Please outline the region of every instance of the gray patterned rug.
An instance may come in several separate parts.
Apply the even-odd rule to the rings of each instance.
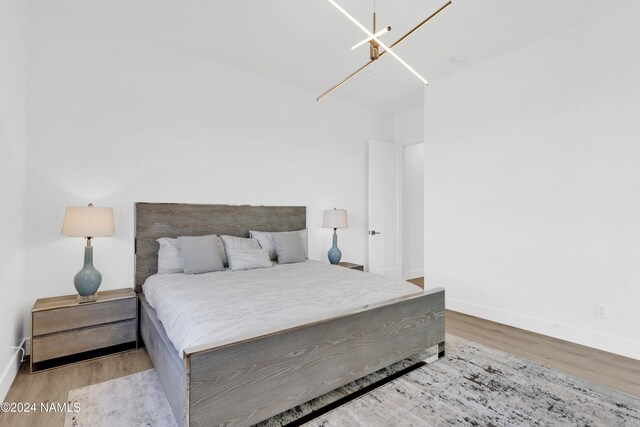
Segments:
[[[640,426],[640,400],[452,335],[447,335],[447,354],[446,358],[420,368],[308,423],[309,426],[434,426],[453,425],[494,426]],[[150,370],[126,377],[70,391],[68,401],[80,403],[81,411],[76,414],[67,414],[64,426],[174,426],[175,422],[154,370]],[[411,364],[408,360],[395,365],[261,423],[262,427],[281,426]]]

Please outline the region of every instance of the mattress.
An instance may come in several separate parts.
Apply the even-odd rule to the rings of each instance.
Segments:
[[[222,271],[203,274],[189,275],[181,273],[152,275],[144,282],[143,289],[147,302],[154,309],[166,332],[181,358],[185,349],[228,340],[238,340],[335,316],[372,304],[381,303],[424,292],[420,288],[407,282],[389,279],[378,275],[352,270],[315,261],[307,261],[300,263],[280,265],[275,263],[273,267],[244,271]]]

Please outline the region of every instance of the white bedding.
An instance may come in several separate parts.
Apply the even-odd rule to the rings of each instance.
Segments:
[[[283,329],[371,304],[383,302],[403,296],[422,293],[421,289],[410,283],[314,261],[307,261],[301,263],[278,265],[268,268],[244,271],[221,271],[195,275],[188,275],[183,273],[155,275],[149,277],[142,288],[147,301],[155,310],[169,338],[182,358],[184,349],[226,340],[258,335],[276,329]]]

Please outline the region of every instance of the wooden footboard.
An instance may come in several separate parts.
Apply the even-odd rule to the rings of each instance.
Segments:
[[[247,426],[261,421],[433,346],[444,343],[444,289],[434,289],[425,293],[395,302],[367,308],[332,318],[235,342],[226,342],[211,346],[186,350],[182,361],[168,338],[154,311],[140,294],[141,307],[140,324],[142,336],[178,424],[192,426]]]
[[[220,343],[210,346],[185,350],[184,359],[186,383],[185,409],[186,424],[190,426],[247,426],[261,421],[435,345],[444,343],[444,289],[436,289],[395,302],[367,308],[331,318],[239,341]]]

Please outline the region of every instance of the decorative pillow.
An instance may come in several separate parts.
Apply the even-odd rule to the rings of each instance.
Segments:
[[[258,241],[261,247],[269,251],[269,255],[271,260],[277,260],[277,255],[276,250],[273,241],[273,236],[277,234],[284,233],[298,233],[302,246],[306,258],[308,258],[308,232],[307,228],[302,230],[287,232],[272,232],[254,231],[250,231],[250,236]]]
[[[160,274],[179,273],[184,271],[184,263],[177,238],[160,238],[156,240],[160,245],[158,253],[158,273]],[[223,241],[220,237],[221,236],[213,235],[216,240],[216,245],[224,266],[228,267],[228,262]]]
[[[279,265],[280,264],[284,264],[301,262],[305,261],[305,255],[301,240],[298,232],[286,232],[282,233],[276,233],[271,237],[274,245]]]
[[[158,259],[158,274],[166,274],[183,272],[184,268],[183,265],[183,261],[177,239],[173,238],[160,238],[156,240],[159,244]]]
[[[256,239],[249,238],[245,238],[234,236],[222,235],[221,238],[224,243],[225,250],[228,254],[229,249],[260,249],[260,245]]]
[[[213,235],[209,236],[182,236],[178,238],[178,242],[184,265],[184,272],[187,274],[197,274],[210,272],[224,270],[223,262],[218,249],[216,241],[216,236]]]
[[[266,250],[258,248],[258,249],[227,248],[227,253],[230,269],[233,271],[272,267],[272,263]]]
[[[272,235],[275,233],[270,232],[254,231],[250,231],[250,237],[256,239],[259,243],[260,247],[268,251],[270,259],[275,261],[277,258],[277,256],[274,245],[273,246]]]
[[[218,251],[219,252],[224,266],[227,267],[228,265],[228,260],[226,255],[224,243],[220,236],[216,236],[216,243]]]

